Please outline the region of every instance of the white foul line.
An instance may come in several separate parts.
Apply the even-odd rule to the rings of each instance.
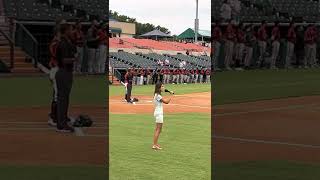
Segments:
[[[298,147],[309,148],[320,149],[320,145],[316,145],[300,144],[296,143],[282,142],[272,141],[262,140],[252,139],[238,138],[234,137],[220,136],[214,135],[213,138],[229,140],[236,141],[246,142],[253,143],[271,144],[282,145]]]

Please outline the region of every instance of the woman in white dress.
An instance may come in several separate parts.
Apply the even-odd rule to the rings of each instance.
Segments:
[[[165,91],[164,85],[161,83],[157,83],[155,86],[154,97],[153,101],[155,106],[154,114],[156,125],[154,135],[153,144],[152,149],[159,150],[161,150],[162,149],[160,145],[158,143],[158,139],[162,129],[163,121],[163,103],[165,104],[169,104],[171,100],[172,96],[171,97],[167,99],[162,97],[161,93]],[[171,91],[170,92],[171,95],[175,93]]]

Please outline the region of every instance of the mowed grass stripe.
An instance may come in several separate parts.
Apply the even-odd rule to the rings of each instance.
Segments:
[[[220,72],[215,74],[214,79],[213,91],[214,93],[214,104],[217,105],[232,103],[237,103],[242,102],[281,98],[305,96],[314,95],[320,95],[320,70],[311,69],[307,70],[299,69],[295,69],[291,70],[280,70],[276,71],[266,70],[261,70],[238,72]]]
[[[46,106],[50,105],[52,96],[52,87],[48,77],[19,77],[15,78],[0,78],[1,93],[0,96],[0,107],[6,107],[41,106]],[[71,93],[71,104],[84,105],[101,105],[105,106],[107,98],[107,83],[104,76],[90,76],[86,77],[74,77],[74,81]]]
[[[210,179],[210,161],[211,157],[210,146],[210,116],[203,114],[175,114],[165,115],[163,130],[160,136],[159,143],[165,148],[160,151],[155,151],[151,149],[155,123],[152,115],[110,115],[110,179],[114,180],[121,179],[191,179]]]

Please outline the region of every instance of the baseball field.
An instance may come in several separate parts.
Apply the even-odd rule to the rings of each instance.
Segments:
[[[320,123],[319,119],[320,115],[320,69],[294,69],[292,70],[280,70],[276,71],[264,70],[256,70],[240,72],[220,72],[215,75],[214,90],[214,135],[213,139],[214,147],[214,155],[215,161],[213,165],[213,174],[216,179],[233,180],[241,179],[252,180],[265,180],[269,179],[278,180],[299,180],[303,179],[314,180],[320,178],[320,173],[316,170],[320,168],[320,148],[319,131]]]
[[[159,142],[164,149],[156,151],[151,149],[155,124],[153,113],[154,108],[152,102],[154,89],[154,85],[142,86],[134,86],[132,95],[140,100],[135,105],[124,103],[124,94],[125,90],[123,86],[111,86],[109,103],[110,113],[110,130],[109,134],[110,138],[110,180],[135,179],[143,180],[156,179],[170,180],[179,179],[210,179],[211,175],[211,153],[210,149],[211,115],[211,88],[210,84],[183,84],[181,85],[166,85],[165,88],[175,91],[175,95],[170,104],[164,106],[164,122],[162,132],[160,135]]]
[[[48,115],[50,108],[52,89],[49,80],[46,76],[40,77],[0,77],[1,92],[0,99],[0,132],[1,136],[0,147],[0,169],[1,179],[20,180],[56,180],[60,179],[77,180],[87,180],[91,179],[100,180],[104,180],[108,178],[107,163],[107,142],[106,109],[106,100],[107,96],[106,91],[107,85],[104,76],[87,76],[75,77],[72,92],[70,105],[69,116],[74,117],[80,114],[88,114],[93,120],[93,126],[89,128],[85,128],[77,129],[76,133],[70,134],[56,133],[55,128],[47,126]]]

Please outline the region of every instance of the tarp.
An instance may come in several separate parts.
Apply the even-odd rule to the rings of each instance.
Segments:
[[[155,38],[160,37],[172,37],[170,35],[160,31],[161,30],[156,29],[152,31],[144,34],[139,36],[142,37],[157,37]]]
[[[186,30],[177,37],[180,39],[193,39],[195,37],[195,33],[194,29],[190,28],[189,28]],[[198,37],[211,37],[211,31],[207,30],[199,30],[198,33]]]

